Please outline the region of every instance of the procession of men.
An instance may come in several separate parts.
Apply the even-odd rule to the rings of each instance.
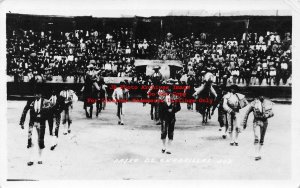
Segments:
[[[229,135],[230,146],[238,146],[238,136],[242,128],[246,129],[248,116],[250,112],[254,111],[254,132],[255,136],[254,143],[256,151],[255,161],[261,159],[260,151],[263,144],[268,122],[267,119],[273,116],[272,107],[272,102],[265,100],[263,96],[257,95],[255,100],[249,105],[244,95],[240,93],[237,85],[232,84],[228,86],[224,85],[220,86],[217,94],[212,83],[213,75],[209,72],[203,77],[204,82],[199,87],[189,91],[189,95],[197,99],[207,93],[206,97],[211,97],[213,104],[204,104],[196,101],[196,111],[206,117],[206,121],[203,121],[204,125],[207,121],[207,116],[210,117],[218,106],[218,119],[223,140]],[[51,96],[48,100],[42,96],[43,92],[35,87],[33,99],[29,99],[23,111],[20,122],[21,128],[24,129],[24,122],[26,118],[27,111],[30,111],[30,115],[28,135],[28,143],[27,147],[29,154],[29,159],[26,165],[30,166],[34,164],[34,154],[33,146],[38,145],[38,164],[43,164],[43,151],[45,147],[44,138],[45,138],[46,122],[48,122],[50,136],[52,141],[50,150],[55,150],[58,144],[58,140],[60,125],[62,120],[62,127],[63,135],[71,134],[72,114],[73,104],[78,101],[78,94],[66,86],[60,91],[51,90]],[[151,76],[152,84],[147,92],[147,97],[154,99],[151,103],[151,118],[156,124],[161,126],[162,153],[171,154],[172,152],[172,142],[174,138],[174,132],[176,119],[175,114],[181,111],[180,96],[176,95],[173,89],[178,82],[171,78],[164,81],[159,70],[160,66],[153,66],[154,74]],[[98,116],[104,106],[103,101],[107,102],[105,82],[98,72],[93,70],[93,65],[89,65],[89,69],[85,77],[85,83],[81,91],[83,95],[84,108],[87,120],[92,118],[93,110],[93,106],[96,105],[96,116]],[[130,92],[126,87],[126,83],[122,80],[114,90],[111,97],[116,106],[116,112],[118,125],[125,125],[125,117],[126,102],[130,99]],[[237,119],[239,111],[248,105],[249,108],[242,121]],[[192,103],[187,103],[187,110],[192,110]],[[157,86],[166,86],[157,89]],[[184,93],[188,90],[184,88]],[[55,121],[55,129],[53,124]],[[189,86],[184,86],[189,89]],[[126,122],[127,125],[131,122]],[[36,132],[34,131],[35,126]]]

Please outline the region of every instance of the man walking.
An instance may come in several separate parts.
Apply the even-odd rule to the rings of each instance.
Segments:
[[[243,128],[246,130],[248,117],[251,112],[253,112],[254,117],[253,124],[254,138],[255,156],[255,160],[260,160],[261,158],[260,152],[263,145],[266,131],[268,124],[268,118],[270,118],[274,116],[272,109],[273,102],[270,101],[266,99],[262,96],[258,95],[253,102],[251,102],[247,111],[243,119],[242,124]]]
[[[53,150],[54,150],[58,143],[58,134],[60,125],[61,117],[61,113],[64,108],[64,98],[58,95],[57,94],[55,91],[52,91],[52,94],[49,100],[51,106],[51,110],[49,112],[47,120],[48,120],[49,128],[50,135],[52,139],[52,145],[50,149]],[[55,130],[53,133],[53,124],[55,120]]]
[[[129,90],[125,88],[125,82],[123,81],[121,81],[119,86],[118,87],[114,89],[112,96],[113,101],[114,101],[117,106],[117,110],[118,122],[119,125],[124,125],[124,104],[129,98]]]
[[[174,133],[175,121],[176,123],[175,113],[176,113],[181,110],[181,108],[178,97],[176,97],[173,93],[173,84],[174,84],[173,80],[169,80],[168,82],[169,88],[164,91],[159,92],[160,97],[159,106],[159,115],[161,122],[161,131],[162,149],[162,153],[172,154],[171,153],[171,149]],[[168,145],[166,148],[166,138],[168,135]]]
[[[73,102],[75,102],[79,99],[78,98],[73,90],[68,89],[68,88],[66,85],[63,90],[60,92],[60,96],[63,97],[64,101],[63,108],[63,118],[62,122],[64,130],[63,129],[63,134],[66,135],[69,133],[71,133],[71,129],[70,127],[72,123],[72,118],[71,120],[70,112],[73,107]],[[68,121],[68,128],[66,128],[66,124]]]
[[[42,164],[43,162],[42,156],[43,150],[45,147],[44,143],[45,127],[45,123],[46,117],[49,112],[50,106],[50,102],[42,97],[42,96],[41,92],[36,90],[35,92],[35,96],[34,100],[29,100],[24,108],[20,122],[21,128],[24,129],[24,123],[26,116],[27,112],[30,111],[30,116],[28,134],[28,141],[27,146],[29,154],[29,160],[27,164],[29,166],[33,165],[34,163],[35,156],[34,149],[35,145],[38,145],[38,164]],[[33,130],[35,126],[36,130],[36,134]],[[37,138],[37,142],[33,140]]]
[[[245,96],[236,92],[238,91],[238,85],[231,85],[227,94],[224,96],[223,101],[223,107],[227,114],[228,128],[231,141],[230,140],[230,145],[233,146],[238,146],[238,140],[237,142],[239,131],[240,133],[240,127],[237,122],[237,117],[240,109],[244,107],[246,107],[245,106],[247,102],[245,100]],[[243,100],[245,101],[243,106],[241,106],[240,101]]]

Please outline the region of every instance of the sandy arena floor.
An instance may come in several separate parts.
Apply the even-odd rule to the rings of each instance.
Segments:
[[[141,103],[126,103],[126,109],[125,126],[117,125],[116,105],[110,102],[98,118],[86,119],[83,108],[83,102],[75,103],[72,113],[73,118],[72,133],[66,136],[60,131],[58,147],[53,151],[50,150],[50,138],[47,124],[45,140],[44,161],[42,165],[35,164],[31,167],[27,167],[27,137],[29,113],[27,117],[24,131],[19,126],[19,119],[26,101],[8,101],[8,111],[7,115],[8,123],[8,164],[8,179],[58,180],[90,180],[113,179],[216,179],[286,179],[290,178],[291,160],[291,123],[290,119],[291,105],[278,104],[274,106],[275,116],[269,120],[269,124],[262,153],[262,161],[254,161],[254,155],[252,123],[253,115],[248,121],[248,128],[240,134],[238,147],[229,146],[229,139],[221,139],[216,113],[206,125],[201,125],[202,117],[194,111],[188,111],[185,104],[181,104],[182,110],[178,113],[175,128],[173,147],[173,153],[169,155],[161,153],[160,126],[155,124],[150,118],[150,105],[143,107]]]

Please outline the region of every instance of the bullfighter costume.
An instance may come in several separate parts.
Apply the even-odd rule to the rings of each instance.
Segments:
[[[250,103],[248,110],[247,110],[242,122],[242,125],[244,129],[246,128],[247,124],[248,117],[251,112],[253,112],[254,117],[253,124],[254,138],[255,154],[256,152],[255,160],[260,160],[261,158],[260,151],[264,143],[264,140],[266,131],[268,124],[268,118],[270,118],[274,116],[272,109],[273,102],[270,101],[266,99],[262,96],[257,97],[254,101]]]
[[[39,146],[38,151],[39,156],[38,157],[38,164],[42,164],[43,163],[42,156],[43,150],[45,147],[44,143],[45,129],[45,123],[47,115],[51,106],[50,107],[50,102],[46,99],[42,98],[41,92],[37,91],[35,91],[35,98],[34,100],[30,99],[27,103],[23,110],[22,116],[20,122],[21,128],[24,129],[24,120],[25,122],[27,112],[30,111],[30,116],[28,134],[28,141],[27,146],[29,154],[29,160],[27,164],[29,166],[33,165],[34,163],[34,147],[36,144]],[[36,130],[36,135],[33,130],[35,126]],[[34,141],[36,136],[37,138],[37,143]]]
[[[172,90],[172,86],[173,82],[169,80],[167,85],[170,85],[169,89],[163,90],[165,91],[161,90],[159,93],[159,115],[161,123],[161,131],[162,149],[162,153],[172,154],[171,153],[171,147],[173,139],[174,133],[175,121],[176,123],[175,113],[176,113],[181,110],[181,107],[179,102],[179,98],[175,95],[173,94]],[[166,138],[168,135],[168,147],[166,147]]]

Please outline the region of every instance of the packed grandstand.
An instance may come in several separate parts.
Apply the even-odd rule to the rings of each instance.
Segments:
[[[58,17],[53,18],[49,16],[44,17],[12,14],[7,14],[8,19],[7,28],[7,75],[11,77],[14,82],[20,82],[29,81],[38,77],[43,82],[51,81],[55,78],[60,77],[62,82],[67,82],[71,78],[74,83],[83,82],[85,73],[89,70],[94,70],[100,77],[125,77],[130,78],[129,82],[136,83],[142,83],[149,80],[149,73],[135,63],[139,60],[146,60],[150,63],[159,60],[160,63],[171,61],[179,62],[180,66],[170,69],[169,77],[179,81],[189,76],[193,76],[196,81],[200,83],[204,74],[208,72],[214,73],[214,83],[224,83],[230,78],[239,84],[254,85],[266,84],[271,85],[291,85],[292,58],[291,47],[292,41],[291,36],[291,19],[281,18],[276,18],[275,24],[286,25],[278,30],[275,26],[271,17],[262,17],[264,27],[260,27],[259,19],[242,17],[228,19],[198,18],[181,17],[143,18],[104,20],[93,18],[68,18],[68,22]],[[18,22],[19,18],[23,20]]]

